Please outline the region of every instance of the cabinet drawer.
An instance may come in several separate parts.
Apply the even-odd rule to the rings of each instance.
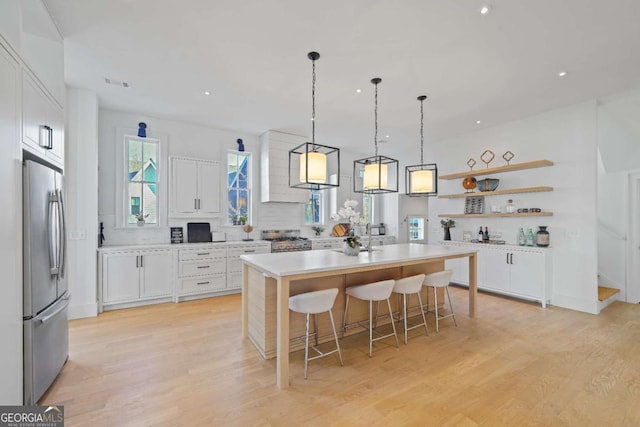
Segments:
[[[226,277],[225,273],[220,275],[214,275],[198,278],[186,279],[180,280],[180,293],[195,293],[213,290],[220,290],[226,288]]]
[[[239,272],[241,275],[242,269],[242,260],[239,258],[229,258],[227,261],[227,271],[228,273]]]
[[[179,250],[179,260],[183,261],[202,260],[216,258],[226,258],[226,248],[204,248],[199,250]]]
[[[233,272],[228,274],[227,284],[227,288],[230,289],[240,289],[242,286],[242,272]]]
[[[238,257],[241,255],[245,254],[268,253],[270,252],[270,247],[266,246],[262,246],[258,247],[232,247],[228,248],[228,257]]]
[[[214,260],[209,261],[203,260],[205,261],[184,261],[180,262],[180,277],[199,276],[203,276],[215,274],[226,274],[226,261]]]

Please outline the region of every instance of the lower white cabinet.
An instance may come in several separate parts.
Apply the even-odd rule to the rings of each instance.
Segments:
[[[231,246],[227,248],[227,289],[240,289],[242,286],[242,263],[240,256],[245,254],[268,253],[270,252],[270,243],[264,244],[249,245],[237,246]]]
[[[106,253],[102,255],[101,278],[102,289],[101,302],[103,307],[113,304],[132,303],[157,298],[171,298],[173,291],[172,282],[171,253],[169,249],[154,250],[128,251]]]
[[[178,249],[178,280],[177,293],[178,297],[188,295],[200,294],[218,290],[222,290],[226,288],[226,261],[227,259],[225,247],[203,247],[195,249]]]
[[[344,242],[344,237],[328,237],[326,238],[316,238],[312,239],[312,250],[331,249],[342,249]],[[395,236],[389,235],[385,235],[381,236],[371,236],[372,246],[380,246],[384,245],[395,244],[396,240]],[[360,237],[363,246],[367,246],[369,237]]]
[[[549,249],[540,248],[500,245],[471,244],[459,242],[442,242],[444,246],[465,247],[478,250],[478,287],[481,289],[540,302],[544,308],[549,301],[551,294],[551,269],[549,253]],[[461,284],[468,285],[468,259],[446,260],[446,268],[453,270],[452,282]]]

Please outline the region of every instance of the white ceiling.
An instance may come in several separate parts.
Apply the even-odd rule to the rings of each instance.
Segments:
[[[65,38],[65,76],[67,84],[96,91],[103,107],[258,134],[270,129],[309,135],[311,108],[311,62],[305,55],[312,50],[318,50],[316,100],[317,112],[316,141],[365,153],[373,152],[373,77],[383,78],[379,88],[379,135],[391,137],[380,149],[382,155],[419,147],[419,95],[425,94],[425,138],[428,142],[523,117],[640,85],[640,0],[491,0],[492,13],[480,15],[481,0],[179,0],[44,0]],[[105,77],[129,82],[130,89],[105,84]],[[560,70],[568,71],[567,77],[557,77]]]

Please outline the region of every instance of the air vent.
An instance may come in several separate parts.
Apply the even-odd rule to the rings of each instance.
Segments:
[[[129,88],[130,86],[127,82],[121,81],[115,79],[105,78],[105,83],[112,85],[118,86],[126,88]]]

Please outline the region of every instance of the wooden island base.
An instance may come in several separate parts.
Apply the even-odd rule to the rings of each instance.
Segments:
[[[397,279],[423,273],[427,274],[444,270],[444,261],[440,260],[422,264],[402,266],[371,271],[366,271],[290,281],[290,295],[331,288],[339,289],[333,309],[333,313],[339,338],[342,336],[342,326],[345,304],[344,288],[389,279]],[[276,357],[277,343],[277,282],[275,278],[265,276],[262,272],[249,267],[249,286],[248,335],[250,340],[266,360]],[[368,320],[368,302],[350,299],[349,322]],[[305,335],[305,315],[290,311],[289,322],[290,338],[299,337]],[[318,317],[318,326],[319,342],[333,341],[329,316],[321,313]],[[392,311],[397,311],[401,305],[401,299],[391,296]],[[296,351],[305,347],[300,343],[292,343],[289,351]],[[350,328],[345,335],[349,335],[365,331],[361,328]],[[438,291],[439,307],[443,301],[444,291],[441,287]],[[382,316],[388,314],[386,305],[382,304],[378,313]],[[389,324],[388,316],[379,318],[378,325]],[[415,296],[410,299],[410,307],[417,307],[418,302]],[[421,294],[424,303],[426,303],[426,290],[424,287]],[[433,309],[433,295],[430,293],[429,307]],[[400,340],[400,330],[398,332]]]

